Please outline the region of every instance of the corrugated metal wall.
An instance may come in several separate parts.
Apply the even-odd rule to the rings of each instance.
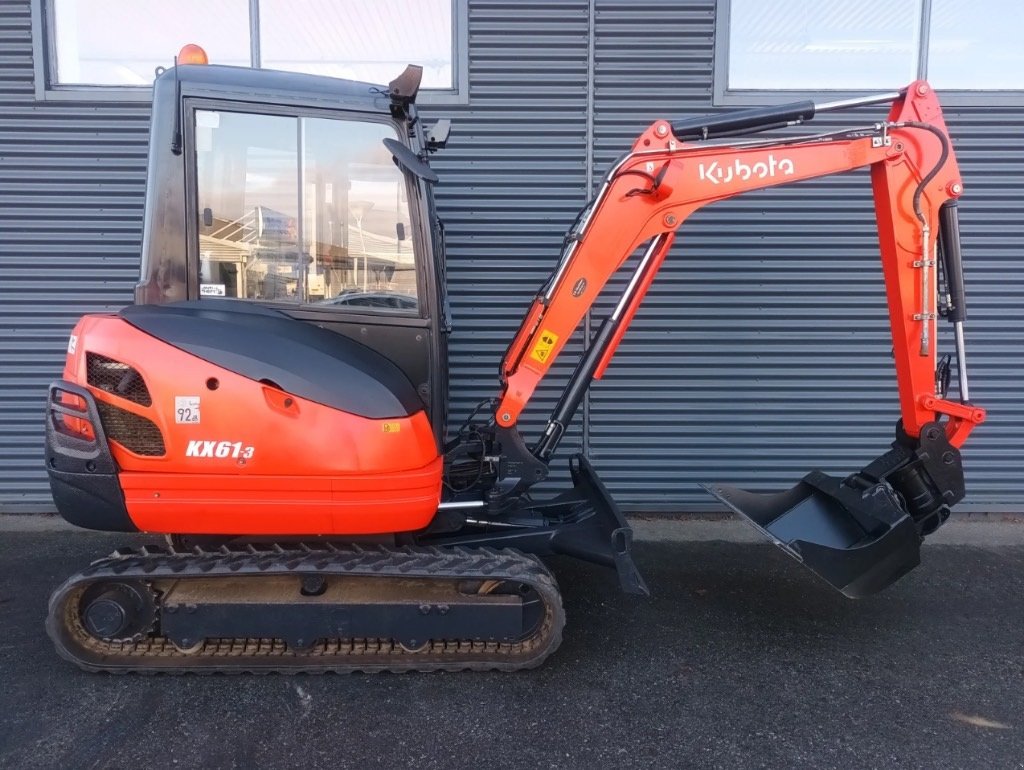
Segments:
[[[588,443],[596,465],[628,509],[706,510],[711,507],[695,483],[716,480],[767,488],[789,485],[813,465],[844,474],[883,451],[897,414],[867,175],[852,174],[719,203],[683,226],[677,245],[604,381],[592,391]],[[652,118],[705,112],[711,108],[713,1],[472,0],[470,4],[470,105],[427,111],[454,117],[453,141],[436,162],[444,182],[437,192],[449,235],[449,277],[457,330],[452,339],[453,420],[494,392],[496,365],[533,293],[554,263],[563,231],[587,195],[588,162],[598,176]],[[46,383],[60,370],[67,332],[78,314],[128,303],[139,247],[148,107],[134,104],[35,102],[29,0],[0,2],[0,511],[47,504],[46,482],[40,464],[41,410]],[[992,413],[967,450],[969,502],[957,510],[1022,509],[1024,496],[1015,475],[1024,458],[1024,401],[1015,380],[1024,363],[1024,289],[1018,275],[1024,263],[1022,108],[948,110],[968,191],[962,207],[969,290],[973,397]],[[525,430],[537,427],[558,389],[553,383],[529,412]],[[565,457],[584,440],[578,428],[560,450]],[[570,353],[558,367],[566,375],[574,362]]]
[[[35,508],[50,501],[41,459],[43,411],[47,383],[60,373],[68,334],[78,316],[88,311],[118,308],[131,301],[131,290],[138,271],[149,111],[146,104],[38,103],[34,91],[30,0],[0,1],[0,505],[2,509]]]

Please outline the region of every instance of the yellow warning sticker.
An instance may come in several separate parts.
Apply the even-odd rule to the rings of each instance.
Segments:
[[[558,335],[546,330],[542,330],[538,341],[531,352],[531,358],[541,363],[545,363],[549,357],[558,340]]]
[[[383,425],[383,433],[396,433],[400,432],[401,426],[400,422],[384,422]]]

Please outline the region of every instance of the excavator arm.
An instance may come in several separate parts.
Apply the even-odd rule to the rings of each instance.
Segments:
[[[856,474],[840,481],[815,470],[789,492],[770,497],[712,484],[708,489],[790,553],[852,597],[877,590],[916,565],[920,538],[937,528],[965,493],[958,449],[986,412],[970,404],[963,341],[964,296],[956,202],[964,189],[938,101],[928,83],[918,80],[900,92],[821,105],[805,102],[676,122],[656,121],[639,136],[629,153],[615,163],[567,236],[559,264],[535,298],[500,367],[502,387],[493,416],[505,452],[519,448],[516,470],[534,464],[533,476],[505,488],[517,493],[542,476],[535,463],[547,463],[591,382],[601,377],[685,219],[704,205],[755,190],[870,167],[902,418],[891,450]],[[530,399],[605,286],[636,250],[645,247],[624,293],[589,345],[528,459],[515,425]],[[819,113],[883,102],[893,102],[887,119],[860,127],[782,139],[711,140],[800,124]],[[960,400],[948,401],[949,360],[937,365],[936,324],[941,312],[954,324]],[[940,304],[940,266],[946,281]]]
[[[962,183],[938,102],[929,86],[920,80],[899,94],[886,121],[864,128],[785,140],[709,146],[681,141],[675,133],[693,133],[689,123],[654,122],[636,141],[631,151],[607,174],[600,191],[571,234],[558,267],[539,293],[501,363],[503,386],[495,416],[499,426],[512,427],[539,384],[609,280],[641,244],[651,244],[616,311],[618,323],[593,375],[599,379],[683,222],[700,207],[747,192],[870,166],[891,325],[904,431],[916,438],[922,426],[942,415],[949,418],[947,431],[954,445],[960,446],[973,426],[984,420],[984,411],[935,397],[937,293],[936,244],[942,207],[961,196]],[[960,307],[953,311],[962,314],[962,281],[958,264],[947,278],[957,286]],[[763,127],[778,127],[779,121],[767,113]]]

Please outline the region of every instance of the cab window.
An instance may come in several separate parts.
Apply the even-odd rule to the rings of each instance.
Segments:
[[[405,179],[381,141],[396,134],[392,125],[376,122],[259,114],[219,110],[196,110],[195,115],[199,288],[201,297],[227,297],[350,309],[361,312],[414,313],[418,306],[415,256]]]

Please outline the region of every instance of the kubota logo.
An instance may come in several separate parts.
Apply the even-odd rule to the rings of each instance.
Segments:
[[[752,178],[763,179],[784,175],[793,175],[795,171],[793,161],[787,158],[777,159],[770,153],[765,160],[750,164],[745,163],[738,158],[734,159],[733,164],[721,165],[716,160],[707,165],[700,163],[698,168],[699,172],[699,178],[715,185],[722,184],[727,184],[735,180],[746,181]]]
[[[254,454],[254,446],[244,446],[242,442],[195,440],[190,440],[185,453],[186,457],[209,458],[234,458],[251,459]]]

